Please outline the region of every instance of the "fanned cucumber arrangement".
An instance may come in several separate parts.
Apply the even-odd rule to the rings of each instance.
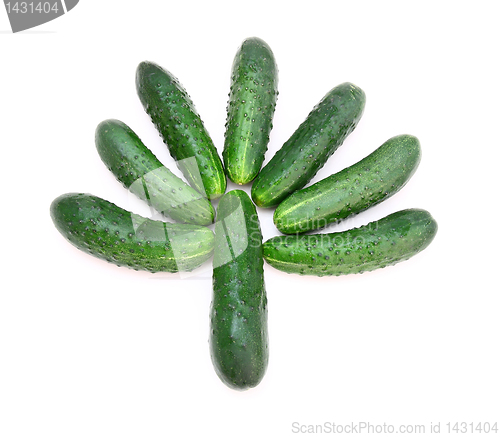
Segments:
[[[116,119],[103,120],[95,130],[95,144],[101,159],[122,185],[174,223],[140,216],[98,196],[80,193],[62,194],[51,203],[50,212],[55,227],[72,245],[94,257],[135,270],[170,273],[193,271],[212,258],[212,300],[209,312],[209,351],[216,374],[230,389],[243,390],[258,386],[265,375],[269,359],[268,309],[264,273],[264,263],[286,273],[308,276],[333,276],[364,273],[397,264],[423,251],[434,239],[438,228],[436,220],[425,210],[416,208],[404,209],[361,227],[340,232],[310,233],[327,226],[332,226],[381,202],[401,190],[419,167],[421,152],[419,140],[413,135],[395,135],[362,160],[311,185],[306,186],[358,124],[365,107],[365,92],[350,82],[340,84],[329,91],[263,168],[263,163],[268,146],[278,94],[276,61],[268,43],[254,37],[244,39],[233,60],[223,148],[221,157],[191,99],[176,77],[163,67],[151,62],[141,62],[136,71],[136,90],[144,109],[150,117],[185,179],[176,176],[162,164],[129,126]],[[264,242],[257,208],[275,208],[273,219],[280,234]],[[240,186],[253,182],[248,192],[240,189],[227,191],[227,178]],[[216,198],[218,203],[216,216],[212,202]]]

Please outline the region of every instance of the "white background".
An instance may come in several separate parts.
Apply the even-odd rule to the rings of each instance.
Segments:
[[[11,34],[6,14],[0,10],[0,137],[2,177],[2,288],[0,294],[0,436],[73,436],[188,436],[216,430],[218,436],[295,435],[296,426],[369,422],[373,425],[426,425],[440,423],[444,435],[447,421],[500,422],[500,334],[498,267],[499,84],[498,49],[499,35],[496,2],[309,1],[305,2],[159,1],[124,2],[83,0],[65,16],[23,33]],[[134,81],[136,65],[143,60],[153,60],[173,72],[189,92],[217,147],[222,151],[231,62],[240,43],[248,36],[260,36],[272,47],[279,67],[279,98],[266,162],[329,89],[347,80],[363,88],[368,100],[359,125],[313,180],[317,181],[361,159],[391,137],[405,132],[419,137],[422,148],[422,164],[408,185],[392,198],[338,227],[346,230],[407,207],[428,209],[440,224],[437,237],[425,251],[403,264],[362,275],[326,278],[292,276],[264,266],[269,303],[270,365],[262,384],[248,392],[234,392],[221,383],[212,368],[208,347],[208,314],[211,297],[210,262],[191,277],[130,271],[92,258],[69,245],[54,228],[49,215],[50,202],[64,192],[90,192],[141,214],[145,211],[103,166],[94,146],[94,128],[105,118],[118,118],[130,125],[162,161],[174,171],[176,167],[137,98]],[[264,239],[279,234],[272,223],[272,210],[259,210]]]

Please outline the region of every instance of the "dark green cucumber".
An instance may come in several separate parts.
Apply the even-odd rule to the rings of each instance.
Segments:
[[[357,163],[306,188],[294,192],[277,207],[274,213],[274,223],[283,234],[299,233],[321,228],[359,213],[397,193],[408,181],[417,169],[421,156],[420,144],[416,137],[409,135],[399,135],[388,140],[372,153]]]
[[[159,161],[156,157],[144,144],[135,132],[126,124],[118,120],[109,119],[102,122],[96,127],[95,142],[99,155],[107,167],[124,186],[159,212],[175,221],[200,225],[208,225],[214,222],[214,210],[208,199],[175,175]]]
[[[154,63],[145,61],[139,64],[136,74],[136,87],[138,95],[143,106],[162,137],[177,165],[191,186],[207,196],[209,200],[219,198],[226,190],[226,178],[220,156],[191,99],[179,81],[173,74]]]
[[[265,242],[263,246],[265,260],[272,266],[279,270],[289,273],[320,276],[331,275],[340,275],[366,272],[392,265],[408,259],[425,249],[432,241],[437,231],[437,223],[427,211],[418,209],[407,209],[392,214],[382,219],[348,231],[325,234],[285,235],[274,237]]]
[[[274,56],[268,44],[261,39],[253,37],[243,41],[235,56],[232,67],[231,85],[227,109],[227,116],[224,149],[222,154],[227,175],[232,182],[242,185],[251,182],[258,174],[262,166],[268,146],[277,97],[278,73]]]
[[[215,229],[215,248],[213,262],[213,296],[210,314],[211,325],[210,336],[210,348],[212,361],[216,372],[222,381],[233,389],[242,390],[254,387],[261,381],[265,373],[268,362],[267,301],[264,281],[262,243],[262,235],[256,210],[249,196],[242,190],[234,190],[225,194],[219,201]]]
[[[252,198],[259,207],[273,207],[280,203],[293,192],[304,187],[315,175],[328,159],[338,148],[357,125],[363,113],[365,104],[365,94],[361,89],[350,83],[344,83],[330,90],[309,114],[305,120],[264,167],[254,181],[252,188]]]
[[[123,209],[108,201],[90,194],[69,193],[60,196],[52,202],[50,210],[52,219],[59,232],[72,244],[84,252],[119,266],[124,266],[137,270],[145,270],[151,272],[167,272],[190,271],[199,266],[212,256],[214,247],[214,236],[212,231],[206,227],[188,224],[170,223],[148,219]]]

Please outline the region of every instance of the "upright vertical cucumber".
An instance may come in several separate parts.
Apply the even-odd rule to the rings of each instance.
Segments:
[[[277,97],[278,73],[274,55],[267,43],[261,39],[253,37],[243,41],[235,56],[232,67],[231,84],[227,110],[227,116],[223,154],[224,166],[228,177],[232,182],[242,185],[251,182],[258,174],[263,163],[268,146]]]
[[[136,73],[136,89],[141,102],[162,137],[177,165],[191,186],[207,196],[209,200],[219,198],[226,190],[226,178],[220,156],[191,99],[184,88],[173,74],[154,63],[145,61],[139,64]]]
[[[50,213],[55,226],[64,237],[77,248],[89,254],[119,266],[124,266],[137,270],[145,270],[151,272],[169,272],[190,271],[199,266],[212,256],[214,247],[214,234],[208,227],[188,224],[172,223],[151,220],[125,210],[106,200],[89,194],[69,193],[56,198],[51,204]]]
[[[107,167],[124,186],[159,212],[179,222],[201,225],[208,225],[214,222],[214,210],[208,199],[175,175],[159,161],[153,153],[144,144],[135,132],[128,125],[118,120],[110,119],[102,122],[97,126],[95,134],[95,142],[99,155]]]
[[[305,120],[264,167],[254,181],[252,187],[252,198],[259,207],[272,207],[277,205],[293,192],[304,187],[337,149],[358,124],[364,110],[365,102],[365,93],[358,87],[350,83],[344,83],[329,91],[318,104],[314,107]]]
[[[268,362],[267,301],[264,281],[262,243],[262,236],[259,222],[255,207],[247,194],[240,190],[233,190],[225,194],[219,201],[215,229],[215,248],[213,262],[213,296],[210,314],[210,348],[212,361],[216,372],[222,381],[233,389],[242,390],[254,387],[261,381],[265,373]]]
[[[437,232],[437,223],[427,211],[419,209],[407,209],[389,215],[382,219],[348,231],[325,234],[309,234],[281,235],[268,240],[263,244],[264,258],[269,264],[279,270],[289,273],[320,276],[331,275],[340,275],[366,272],[392,265],[408,259],[425,249],[431,243]]]
[[[381,202],[399,191],[408,181],[417,169],[421,156],[420,143],[416,137],[409,135],[400,135],[391,138],[369,155],[355,164],[310,186],[294,192],[277,207],[274,213],[274,222],[280,232],[288,234],[304,232],[320,228],[347,218]]]

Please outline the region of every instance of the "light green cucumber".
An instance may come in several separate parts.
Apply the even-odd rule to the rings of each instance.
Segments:
[[[222,155],[225,168],[228,177],[232,182],[242,185],[251,182],[258,174],[264,161],[270,137],[278,92],[278,72],[274,56],[268,44],[260,38],[253,37],[243,41],[235,56],[232,67],[231,83],[228,104],[224,148]]]
[[[267,299],[264,280],[262,245],[262,235],[256,209],[249,196],[242,190],[228,191],[220,200],[217,209],[217,220],[215,226],[215,248],[213,262],[213,296],[210,314],[210,349],[212,361],[217,374],[224,383],[235,390],[243,390],[254,387],[262,380],[267,369],[268,357]]]
[[[299,233],[318,229],[345,219],[361,212],[381,202],[398,192],[407,183],[418,167],[421,157],[421,151],[418,139],[410,135],[399,135],[388,140],[372,153],[357,163],[310,186],[294,192],[277,207],[274,213],[274,223],[281,232],[286,234]]]
[[[57,198],[51,203],[50,211],[53,222],[63,237],[80,250],[118,266],[123,266],[136,270],[145,270],[151,272],[169,272],[192,271],[212,256],[214,247],[214,233],[208,228],[203,226],[155,221],[130,212],[106,200],[90,194],[76,193],[68,193]]]
[[[200,225],[208,225],[214,222],[214,210],[208,199],[175,175],[157,159],[155,155],[147,148],[135,132],[128,125],[118,120],[110,119],[102,122],[96,127],[95,141],[98,152],[102,160],[108,168],[123,185],[157,211],[170,218],[181,223],[188,223]]]
[[[270,265],[279,270],[289,273],[320,276],[353,274],[371,271],[395,264],[408,259],[425,249],[435,237],[438,227],[436,222],[427,211],[419,209],[407,209],[389,215],[384,218],[352,230],[325,234],[300,234],[276,236],[266,241],[263,246],[264,258]]]
[[[167,70],[152,62],[143,61],[139,65],[136,72],[136,87],[139,98],[145,110],[151,118],[178,167],[182,172],[189,184],[201,193],[206,195],[209,200],[218,198],[225,192],[227,182],[221,158],[191,99],[177,78]]]
[[[276,206],[292,193],[304,187],[344,141],[357,125],[363,113],[365,104],[365,93],[358,87],[351,83],[344,83],[329,91],[318,104],[314,107],[305,120],[262,169],[257,177],[253,181],[251,194],[253,200],[258,206],[266,208]]]

